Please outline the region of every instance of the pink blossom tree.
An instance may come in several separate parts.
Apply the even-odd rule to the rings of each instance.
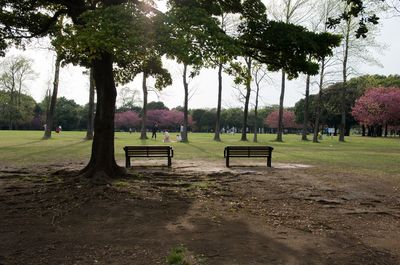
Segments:
[[[174,110],[167,110],[164,109],[160,110],[152,110],[148,111],[147,118],[147,126],[151,126],[156,123],[158,124],[160,129],[164,129],[173,130],[175,129],[178,130],[180,125],[183,124],[183,119],[184,117],[183,112]],[[193,124],[193,120],[191,116],[189,116],[188,119],[188,125],[190,126]]]
[[[124,112],[117,113],[116,112],[114,121],[115,125],[115,128],[120,129],[136,128],[137,127],[140,125],[140,120],[139,114],[133,111],[128,111]]]
[[[371,136],[370,130],[371,131],[378,129],[378,133],[373,133],[376,134],[381,135],[381,127],[386,127],[385,132],[387,133],[389,127],[395,128],[400,125],[400,88],[392,87],[388,88],[372,88],[365,92],[364,95],[359,98],[352,109],[352,115],[360,124],[369,128],[369,135]]]
[[[300,125],[295,122],[295,113],[291,111],[286,111],[286,109],[283,113],[283,127],[286,128],[292,128],[292,129],[296,128],[300,128]],[[268,115],[265,119],[264,122],[268,127],[276,129],[278,128],[279,118],[279,111],[274,111]]]

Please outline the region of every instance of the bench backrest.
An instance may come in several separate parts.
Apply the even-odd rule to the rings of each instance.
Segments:
[[[271,155],[273,148],[269,146],[228,146],[226,147],[225,148],[225,156],[229,156],[231,157],[235,156],[242,157],[253,157],[251,156],[258,157],[267,157],[271,156]]]
[[[165,156],[171,156],[172,152],[172,147],[170,146],[125,146],[124,149],[126,153],[127,156],[145,156],[143,157],[150,156],[154,156],[158,155]]]

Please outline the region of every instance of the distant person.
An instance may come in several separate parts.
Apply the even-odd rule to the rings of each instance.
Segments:
[[[61,126],[57,126],[55,130],[56,133],[60,133],[62,129]]]
[[[152,138],[156,139],[157,135],[156,134],[158,130],[158,125],[159,124],[155,123],[152,129],[152,137],[150,138],[154,139]]]
[[[131,135],[132,132],[132,128],[129,128],[129,132]]]
[[[169,142],[171,142],[170,137],[168,131],[164,131],[164,135],[163,140],[164,143]]]
[[[47,128],[47,124],[44,124],[43,126],[44,130],[45,132]]]
[[[178,134],[176,136],[176,140],[177,142],[181,142],[182,140],[181,136]]]
[[[180,132],[181,140],[181,142],[183,138],[184,140],[184,134],[183,136],[184,131],[184,127],[181,123],[180,128]]]

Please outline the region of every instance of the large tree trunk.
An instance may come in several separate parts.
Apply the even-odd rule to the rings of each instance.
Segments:
[[[279,109],[278,126],[277,131],[277,136],[276,141],[281,142],[283,141],[283,136],[282,138],[283,132],[283,112],[284,108],[283,103],[284,105],[285,84],[286,78],[285,72],[286,71],[282,70],[281,90]]]
[[[183,131],[181,136],[182,138],[182,142],[188,142],[188,135],[187,131],[188,125],[188,103],[189,91],[187,79],[187,69],[188,67],[185,63],[184,66],[183,76],[184,94],[184,112],[183,127]]]
[[[222,73],[223,67],[222,63],[219,64],[218,75],[218,97],[217,112],[215,130],[214,141],[221,141],[220,136],[220,129],[221,111],[222,93]]]
[[[49,111],[47,112],[46,119],[46,128],[44,134],[43,139],[50,139],[51,137],[52,127],[53,129],[54,114],[56,106],[58,92],[59,82],[59,75],[61,63],[61,56],[57,55],[55,63],[55,69],[53,85],[53,90],[50,103]]]
[[[86,136],[86,140],[91,140],[93,139],[94,131],[94,102],[95,90],[95,86],[93,74],[93,68],[90,68],[89,75],[89,97],[88,112],[87,131]]]
[[[142,115],[141,130],[141,134],[140,138],[141,140],[145,140],[148,139],[147,134],[146,123],[147,125],[147,103],[148,99],[147,80],[147,75],[144,71],[143,74],[142,86],[143,94],[143,102]]]
[[[309,98],[310,80],[310,75],[307,75],[306,84],[305,98],[304,113],[303,123],[302,138],[303,141],[308,141],[307,135],[308,133],[309,112]]]
[[[249,104],[251,89],[251,71],[252,61],[250,57],[248,57],[247,59],[246,57],[247,71],[246,90],[245,102],[243,118],[242,130],[241,141],[247,141],[247,126],[248,114]]]
[[[91,179],[92,182],[100,184],[104,184],[108,182],[110,178],[114,178],[122,176],[126,172],[124,168],[118,166],[115,160],[114,151],[114,127],[115,105],[117,94],[113,74],[113,64],[111,55],[106,53],[99,58],[93,61],[93,65],[95,85],[97,94],[97,100],[94,127],[94,136],[90,161],[86,167],[81,171],[81,175]]]
[[[313,141],[314,143],[318,143],[318,139],[319,127],[321,111],[322,91],[323,86],[324,82],[325,62],[325,58],[322,58],[321,62],[320,71],[320,72],[319,93],[318,93],[316,105],[316,110],[314,127],[313,136]]]

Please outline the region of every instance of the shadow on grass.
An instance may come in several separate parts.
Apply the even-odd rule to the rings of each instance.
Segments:
[[[33,144],[42,142],[44,140],[34,140],[36,141],[27,142],[19,144],[13,145],[6,145],[1,147],[0,149],[14,147],[24,146]]]

